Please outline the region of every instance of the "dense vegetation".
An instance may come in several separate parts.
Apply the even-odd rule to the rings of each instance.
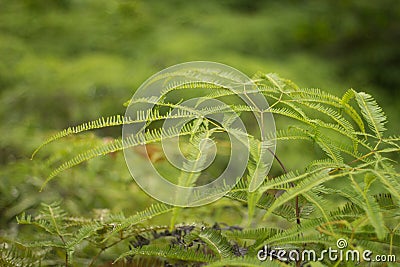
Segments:
[[[370,249],[377,253],[399,253],[399,203],[398,132],[396,125],[399,118],[399,56],[400,8],[396,1],[336,1],[321,3],[313,1],[268,3],[233,0],[219,1],[201,1],[195,5],[180,1],[43,1],[23,0],[19,1],[0,1],[0,165],[0,263],[56,265],[68,263],[80,266],[106,264],[118,259],[117,265],[129,260],[143,265],[171,263],[176,264],[213,262],[215,266],[227,264],[261,264],[253,257],[262,244],[289,245],[301,249],[304,244],[319,251],[328,246],[334,247],[338,238],[346,238],[352,248]],[[257,74],[253,78],[263,88],[270,104],[276,103],[274,112],[279,132],[277,154],[284,167],[275,162],[268,181],[250,199],[245,178],[228,196],[205,208],[179,210],[158,203],[140,190],[129,175],[122,153],[110,153],[58,174],[39,192],[45,180],[55,168],[75,155],[95,147],[107,145],[120,135],[120,127],[107,127],[70,136],[44,147],[30,160],[32,152],[50,136],[61,129],[87,121],[124,113],[124,104],[143,81],[152,74],[168,66],[189,60],[208,60],[226,63],[250,75],[258,71],[278,73],[295,81],[298,87],[274,75]],[[370,96],[374,96],[385,110],[385,115]],[[274,190],[288,190],[276,199]],[[324,92],[307,88],[325,88]],[[271,84],[271,79],[276,79],[278,86]],[[135,253],[144,256],[131,258]],[[296,211],[298,203],[302,212]]]

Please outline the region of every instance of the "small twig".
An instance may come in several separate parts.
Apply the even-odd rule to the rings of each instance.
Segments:
[[[374,154],[375,154],[375,152],[377,151],[373,150],[368,153],[358,158],[357,158],[347,164],[349,165],[356,162],[368,157]]]
[[[300,214],[299,201],[298,194],[295,199],[295,204],[296,222],[299,227],[301,225]],[[275,158],[285,174],[289,173],[288,172],[282,161],[279,158],[269,147],[268,150],[274,157]],[[301,265],[301,261],[299,260],[300,261],[296,261],[296,267],[300,267]],[[294,187],[296,185],[292,182],[289,183],[291,187]]]
[[[300,217],[299,199],[298,196],[296,196],[295,201],[295,206],[296,218],[296,222],[299,226],[301,224]],[[269,147],[268,150],[274,157],[275,158],[282,169],[284,173],[285,174],[289,173],[288,172],[282,161],[279,158]],[[296,185],[292,182],[290,182],[290,186],[293,187]]]

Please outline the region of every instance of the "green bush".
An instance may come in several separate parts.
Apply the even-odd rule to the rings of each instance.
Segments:
[[[48,265],[62,264],[78,266],[123,261],[134,266],[148,266],[166,264],[177,266],[279,266],[296,262],[276,259],[264,262],[258,260],[257,255],[264,245],[301,251],[313,249],[317,254],[330,247],[334,249],[339,248],[338,241],[344,239],[348,245],[342,251],[355,250],[360,251],[371,250],[374,254],[395,255],[399,253],[400,237],[399,223],[400,175],[393,165],[391,155],[398,154],[400,137],[385,137],[386,116],[373,98],[368,94],[350,89],[341,98],[319,89],[303,89],[288,80],[282,79],[274,74],[257,73],[253,79],[270,103],[269,111],[276,116],[278,149],[275,155],[276,160],[269,175],[256,191],[250,190],[249,185],[255,173],[254,168],[260,164],[263,147],[256,136],[250,136],[254,146],[246,172],[237,184],[224,198],[204,207],[184,208],[155,203],[133,215],[127,216],[122,213],[112,213],[108,210],[95,210],[91,216],[73,216],[62,209],[60,203],[44,204],[37,215],[25,214],[18,217],[19,225],[28,225],[27,235],[22,232],[16,240],[3,240],[11,249],[3,247],[2,262],[11,265],[19,262]],[[56,147],[47,163],[51,166],[55,164],[44,185],[62,179],[87,179],[85,173],[89,176],[101,172],[105,165],[97,167],[91,165],[92,159],[103,156],[118,169],[122,162],[115,159],[115,152],[139,145],[154,145],[161,139],[156,124],[151,134],[127,140],[105,140],[92,136],[86,136],[83,143],[68,137],[87,131],[137,122],[121,116],[115,116],[68,128],[48,138],[35,152],[41,154],[42,150],[63,138],[68,151]],[[196,117],[180,132],[168,133],[182,135],[187,130],[194,142],[186,142],[187,149],[193,153],[204,133],[214,139],[212,132],[219,128],[206,118]],[[224,99],[232,94],[230,90],[213,81],[177,84],[166,93],[172,93],[176,90],[200,90],[208,98]],[[147,117],[149,125],[159,120],[163,120],[168,111],[159,107],[170,106],[169,102],[159,101]],[[231,109],[241,114],[255,111],[243,105],[230,104]],[[74,174],[69,169],[88,161],[89,165]],[[325,258],[320,263],[330,267],[336,261]],[[345,266],[354,266],[354,262],[342,261]],[[207,109],[203,112],[222,112],[217,109]],[[133,201],[139,201],[143,196],[132,196]],[[175,108],[186,108],[177,102]],[[189,117],[195,113],[181,113]],[[139,100],[144,102],[152,100],[144,98]],[[64,177],[53,180],[58,174]],[[296,143],[308,143],[300,147]],[[88,185],[85,190],[91,190],[92,186]],[[36,234],[31,236],[33,227]]]

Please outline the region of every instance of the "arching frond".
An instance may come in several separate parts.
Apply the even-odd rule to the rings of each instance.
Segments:
[[[212,267],[220,267],[229,266],[248,267],[269,266],[273,267],[277,267],[288,266],[288,265],[284,263],[277,260],[260,261],[260,260],[254,257],[255,258],[247,257],[241,257],[243,258],[224,259],[217,261],[207,265],[205,266]]]
[[[15,245],[11,244],[4,243],[0,245],[0,265],[4,267],[16,267],[14,266],[29,267],[40,266],[43,258],[43,255],[38,254],[28,248],[24,247],[19,247]]]
[[[256,250],[260,249],[266,244],[272,245],[289,244],[293,242],[298,241],[295,243],[301,244],[301,239],[305,237],[304,234],[314,233],[309,236],[318,243],[329,243],[326,239],[321,238],[317,231],[317,227],[323,224],[325,222],[321,217],[317,219],[310,220],[301,224],[301,226],[297,225],[271,236],[264,238],[262,235],[253,246]]]
[[[127,119],[120,115],[114,115],[116,116],[104,117],[103,117],[93,121],[83,123],[83,124],[77,126],[69,127],[51,136],[42,143],[33,153],[31,157],[32,158],[36,155],[39,150],[40,150],[46,145],[61,138],[65,137],[69,135],[100,128],[122,125]]]
[[[361,117],[351,105],[342,101],[343,100],[333,95],[319,89],[313,89],[301,88],[300,90],[292,92],[291,96],[298,101],[305,103],[306,102],[311,102],[323,104],[344,110],[348,116],[350,116],[352,120],[356,123],[362,132],[365,132],[365,129],[363,121]]]
[[[163,139],[193,134],[193,124],[187,124],[180,131],[174,128],[170,128],[166,130],[162,129],[158,130],[150,130],[144,133],[140,133],[135,136],[130,136],[124,139],[117,139],[109,143],[96,148],[94,148],[78,155],[71,159],[63,163],[58,167],[49,175],[44,183],[43,182],[42,189],[52,179],[61,172],[71,168],[77,165],[94,158],[100,156],[132,147],[153,143],[159,142]]]
[[[338,174],[330,175],[328,171],[324,170],[326,171],[321,171],[314,173],[310,175],[306,178],[297,183],[295,187],[289,189],[276,200],[271,206],[267,212],[264,216],[264,218],[268,217],[276,208],[282,205],[291,199],[292,199],[298,195],[300,195],[304,192],[307,192],[316,186],[333,179],[344,176],[349,175],[352,171],[343,171]]]
[[[359,106],[361,110],[363,116],[367,122],[369,127],[376,135],[380,139],[382,139],[382,133],[386,130],[385,126],[386,122],[386,116],[380,107],[372,96],[363,92],[358,92],[360,93],[355,93],[356,99]]]
[[[189,262],[211,262],[215,259],[210,255],[205,255],[200,252],[196,252],[195,250],[191,249],[186,250],[178,247],[163,246],[148,245],[150,246],[144,246],[140,248],[133,248],[129,251],[122,254],[114,261],[114,263],[126,257],[131,256],[139,255],[143,256],[147,256],[160,257],[170,259],[181,260]]]
[[[363,197],[362,207],[365,211],[368,218],[371,224],[375,229],[376,234],[379,239],[383,239],[386,234],[386,229],[383,227],[381,227],[381,223],[383,220],[383,216],[380,210],[380,208],[374,197],[368,193],[370,185],[372,184],[375,177],[367,173],[365,176],[365,187],[361,188],[359,184],[354,179],[352,174],[350,174],[350,179],[352,183],[353,188]]]
[[[226,232],[225,235],[230,238],[245,239],[255,240],[258,239],[264,239],[268,238],[284,231],[282,229],[274,228],[255,228],[253,229],[246,229],[242,231],[240,231]]]
[[[156,204],[132,216],[126,216],[121,213],[93,219],[69,217],[57,204],[45,205],[38,216],[22,214],[18,219],[19,224],[34,225],[50,238],[28,243],[25,247],[65,251],[65,257],[71,256],[85,244],[93,245],[98,252],[93,261],[102,253],[112,247],[126,248],[116,260],[157,259],[157,263],[177,262],[188,265],[233,266],[283,266],[287,263],[276,260],[261,262],[255,255],[265,246],[286,247],[299,250],[312,249],[319,252],[328,247],[335,247],[337,239],[346,238],[349,249],[368,249],[383,253],[399,251],[400,229],[398,208],[400,204],[400,175],[392,157],[400,152],[400,136],[385,137],[386,116],[373,98],[368,94],[350,89],[340,97],[319,89],[300,88],[290,81],[273,74],[256,73],[252,81],[244,80],[230,72],[221,72],[203,68],[190,68],[154,77],[146,82],[162,87],[160,96],[136,97],[130,100],[126,117],[119,115],[102,118],[65,129],[48,138],[34,151],[33,156],[47,144],[67,136],[106,127],[144,125],[140,131],[97,147],[92,146],[84,153],[76,153],[52,169],[43,186],[62,172],[95,158],[122,150],[160,142],[166,138],[188,137],[176,146],[185,148],[184,171],[174,173],[174,180],[181,186],[195,186],[205,164],[202,153],[210,148],[203,140],[210,137],[224,147],[224,153],[216,162],[225,160],[230,143],[218,139],[228,133],[248,149],[250,156],[236,186],[210,189],[210,196],[226,194],[227,199],[213,203],[212,209],[199,208],[200,213],[213,214],[215,210],[224,209],[229,200],[237,201],[235,209],[247,207],[248,213],[239,228],[223,229],[219,221],[211,228],[203,226],[209,223],[178,224],[181,216],[188,216],[182,208]],[[258,129],[256,119],[269,112],[276,117],[276,132],[268,132],[266,139],[270,142],[285,142],[284,147],[299,141],[317,150],[313,155],[295,159],[301,162],[299,170],[291,170],[286,161],[291,156],[279,157],[285,150],[273,151],[263,137],[263,129]],[[192,89],[205,94],[194,106],[186,105],[184,100],[190,96],[184,93],[180,101],[174,102],[169,94],[185,92]],[[170,213],[170,227],[154,225],[149,221],[154,216]],[[263,110],[251,98],[257,95],[267,99],[270,105]],[[251,117],[250,125],[245,125],[247,132],[236,125],[236,118],[244,120]],[[167,128],[159,127],[167,119],[177,119],[177,124]],[[190,195],[192,205],[204,200],[200,193]],[[276,165],[266,161],[266,156],[275,158],[283,171],[275,169]],[[59,161],[60,157],[54,157],[45,164],[51,165]],[[262,227],[249,229],[256,221]],[[300,157],[309,150],[298,150]],[[230,100],[236,96],[240,101],[219,101]],[[208,100],[216,105],[206,105]],[[324,265],[333,263],[326,259]],[[313,156],[310,162],[303,162]],[[182,78],[177,83],[176,76]],[[211,167],[207,171],[216,171]],[[0,248],[0,266],[2,257]]]
[[[110,233],[105,237],[103,242],[107,240],[109,238],[114,234],[133,226],[146,221],[156,216],[172,211],[173,207],[165,204],[154,204],[142,211],[138,212],[138,213],[127,218],[122,217],[120,220],[114,220],[112,221],[113,225],[116,225]]]
[[[221,259],[224,258],[228,258],[233,256],[232,251],[232,247],[229,243],[227,239],[219,232],[213,229],[208,228],[201,231],[200,231],[198,235],[200,239],[204,241],[208,246],[215,254],[217,258]]]

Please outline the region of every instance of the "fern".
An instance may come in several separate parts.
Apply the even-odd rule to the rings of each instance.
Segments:
[[[355,93],[357,102],[361,110],[363,116],[367,122],[369,127],[380,140],[385,129],[386,131],[385,125],[386,121],[386,117],[382,110],[378,105],[374,99],[368,94],[361,92]]]
[[[211,167],[199,172],[195,171],[205,163],[200,152],[208,147],[199,147],[203,138],[212,138],[218,145],[230,147],[220,136],[229,132],[241,141],[248,139],[250,156],[246,169],[235,186],[225,196],[225,200],[215,202],[211,208],[200,209],[206,216],[225,209],[227,203],[245,217],[239,228],[227,226],[226,229],[217,223],[211,227],[202,221],[192,224],[179,223],[191,210],[157,203],[134,215],[110,214],[103,219],[71,217],[56,203],[45,205],[37,216],[23,214],[17,219],[19,223],[41,229],[40,239],[27,243],[24,249],[42,249],[43,257],[54,259],[62,250],[66,264],[75,262],[86,246],[96,253],[89,256],[93,267],[105,253],[115,262],[142,262],[151,266],[151,263],[202,266],[286,266],[285,262],[275,260],[261,263],[256,253],[266,245],[293,247],[299,250],[312,248],[319,252],[328,247],[336,247],[336,240],[343,237],[348,241],[349,249],[370,249],[377,253],[395,254],[399,252],[399,233],[400,177],[394,157],[400,150],[400,136],[385,136],[387,119],[382,109],[369,94],[350,89],[340,97],[319,89],[300,88],[292,82],[273,74],[256,73],[252,80],[257,87],[246,88],[243,81],[231,73],[202,69],[189,69],[163,75],[148,83],[162,82],[164,87],[159,97],[139,97],[126,103],[128,107],[139,104],[155,106],[124,117],[119,115],[102,118],[65,129],[46,139],[33,153],[32,157],[52,142],[61,142],[69,136],[102,128],[129,125],[144,125],[140,132],[73,155],[54,167],[43,183],[42,188],[54,178],[69,169],[98,157],[139,146],[160,143],[162,139],[184,137],[188,140],[181,145],[186,154],[185,171],[175,172],[173,179],[178,185],[186,187],[196,184],[201,174],[207,175],[215,171]],[[253,114],[256,119],[268,113],[276,115],[277,131],[263,136],[250,124],[247,133],[235,126],[236,116],[245,119]],[[306,150],[299,151],[297,160],[303,168],[290,169],[280,155],[292,144],[315,147],[311,162],[305,162],[302,157]],[[204,95],[196,108],[185,105],[184,99],[175,102],[168,97],[174,93],[183,97],[186,90],[193,90]],[[249,104],[254,93],[260,93],[266,97],[270,105],[266,111]],[[158,126],[168,119],[181,119],[186,122],[166,130]],[[160,215],[167,215],[171,225],[155,225],[150,219]],[[227,105],[201,106],[202,101],[223,101]],[[2,258],[21,259],[19,252],[7,252]],[[279,142],[276,154],[264,137],[271,142]],[[216,123],[211,116],[221,116],[223,123]],[[276,159],[272,167],[265,161],[268,157]],[[183,77],[183,81],[173,81],[174,74]],[[341,264],[325,259],[325,265]],[[243,204],[247,209],[247,215],[241,210]],[[237,96],[240,101],[229,101]],[[26,255],[35,262],[36,258]],[[295,262],[298,266],[305,262]],[[273,171],[267,176],[270,167]]]
[[[362,207],[363,207],[370,222],[375,229],[378,239],[382,239],[386,236],[385,229],[381,227],[381,221],[383,221],[383,217],[380,211],[379,206],[375,199],[372,195],[368,194],[368,191],[374,178],[372,175],[366,175],[365,178],[366,185],[362,189],[359,184],[354,179],[352,174],[350,174],[350,178],[352,183],[353,188],[363,197]]]
[[[285,264],[277,261],[273,261],[261,262],[258,260],[254,258],[248,257],[244,257],[242,258],[225,259],[217,261],[205,266],[214,267],[233,266],[248,267],[269,266],[273,266],[271,267],[278,266],[289,266]]]
[[[83,124],[65,129],[55,134],[46,139],[46,141],[41,144],[33,153],[31,157],[33,159],[34,157],[39,151],[41,149],[48,144],[61,138],[65,137],[69,135],[76,134],[86,131],[107,127],[115,126],[124,124],[125,123],[129,122],[129,120],[123,119],[125,118],[119,115],[115,115],[117,116],[106,117],[106,118],[103,117],[93,121],[83,123]]]
[[[51,238],[33,242],[24,242],[26,247],[33,248],[43,248],[60,249],[64,250],[66,262],[71,261],[75,251],[85,240],[90,240],[99,247],[101,247],[100,253],[109,248],[125,240],[133,238],[143,232],[150,232],[160,228],[157,227],[145,228],[138,226],[139,223],[146,221],[155,216],[171,211],[171,207],[163,204],[158,204],[151,206],[147,209],[127,218],[122,215],[109,216],[106,220],[87,220],[84,218],[77,218],[71,217],[60,208],[58,203],[53,203],[49,205],[43,204],[40,214],[33,218],[32,216],[23,214],[17,220],[19,224],[35,226],[45,231]],[[72,219],[75,224],[68,224]],[[164,226],[159,229],[165,229]]]
[[[166,246],[168,247],[152,246],[143,246],[145,247],[135,249],[131,249],[131,250],[121,255],[115,260],[117,261],[129,256],[133,256],[137,255],[159,257],[176,260],[180,260],[188,262],[209,262],[214,261],[213,257],[209,255],[205,255],[199,252],[195,252],[194,250],[184,250],[180,248]]]
[[[17,266],[26,267],[40,266],[44,256],[34,252],[27,247],[19,246],[13,244],[3,243],[0,247],[0,265],[4,267],[13,267]]]
[[[228,258],[232,256],[232,248],[227,239],[218,232],[216,230],[210,229],[205,229],[198,234],[199,238],[205,242],[215,254],[218,258]]]
[[[94,148],[78,155],[71,159],[63,163],[50,174],[47,178],[42,187],[42,188],[52,179],[61,172],[71,168],[84,162],[94,158],[100,156],[115,152],[120,151],[127,148],[158,142],[163,138],[170,138],[180,136],[188,135],[192,134],[193,130],[193,126],[185,126],[180,132],[173,130],[168,130],[167,132],[160,130],[161,131],[155,130],[146,132],[146,133],[135,136],[131,136],[124,139],[115,139],[114,141],[102,146]]]

